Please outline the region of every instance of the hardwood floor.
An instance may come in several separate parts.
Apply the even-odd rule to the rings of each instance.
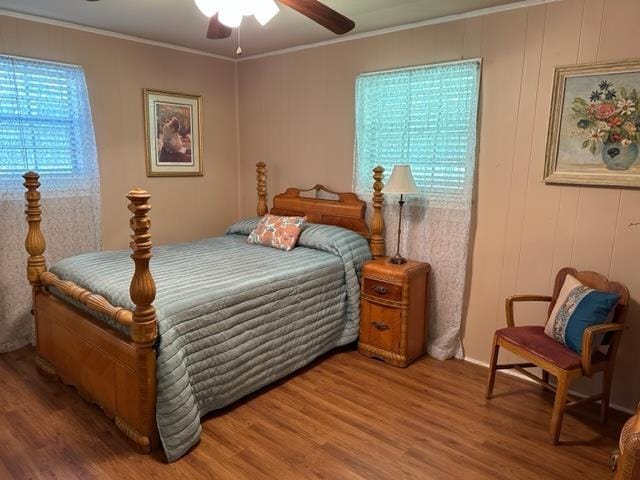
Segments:
[[[495,399],[486,402],[483,395],[487,369],[461,361],[440,362],[425,357],[406,369],[399,369],[364,357],[349,349],[325,357],[307,369],[218,414],[205,418],[201,443],[186,456],[173,464],[164,464],[160,453],[148,456],[135,453],[112,424],[96,407],[84,403],[72,389],[36,374],[32,348],[0,356],[0,478],[59,478],[266,479],[489,479],[612,479],[608,464],[609,452],[614,448],[624,417],[613,413],[609,428],[599,427],[596,409],[585,408],[566,415],[560,446],[550,445],[547,432],[551,409],[550,397],[535,385],[498,374]]]

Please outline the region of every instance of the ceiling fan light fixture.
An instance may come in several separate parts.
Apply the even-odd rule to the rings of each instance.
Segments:
[[[242,15],[245,16],[249,16],[253,15],[255,3],[256,3],[256,0],[236,0],[236,1],[239,5],[239,11],[240,9]]]
[[[220,7],[221,0],[194,0],[196,5],[201,12],[207,17],[211,17],[217,13]]]
[[[274,0],[255,0],[253,9],[253,13],[258,22],[264,27],[279,11],[279,7]]]
[[[241,7],[242,6],[235,2],[226,2],[220,10],[218,16],[220,22],[228,27],[233,28],[239,27],[242,21],[243,16]]]

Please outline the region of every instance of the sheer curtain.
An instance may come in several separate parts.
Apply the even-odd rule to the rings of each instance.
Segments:
[[[356,130],[354,188],[359,193],[368,194],[371,187],[371,171],[378,163],[384,167],[387,180],[394,165],[410,164],[421,194],[408,197],[403,219],[402,253],[405,257],[431,263],[429,328],[427,349],[430,355],[439,359],[463,356],[460,334],[463,312],[476,159],[477,121],[481,63],[479,59],[362,75],[358,78],[356,88]],[[387,254],[393,255],[397,240],[398,210],[397,196],[386,195],[384,213],[386,228]]]
[[[31,316],[31,290],[26,278],[26,254],[24,247],[26,224],[24,213],[24,194],[22,174],[30,169],[40,173],[43,215],[42,227],[47,243],[46,258],[49,265],[64,257],[100,248],[99,175],[95,140],[88,94],[83,70],[77,66],[0,55],[0,327],[0,352],[16,349],[32,341],[33,324]]]

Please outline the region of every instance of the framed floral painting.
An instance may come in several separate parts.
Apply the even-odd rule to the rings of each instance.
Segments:
[[[155,90],[144,89],[144,113],[146,138],[147,176],[202,176],[201,115],[201,96],[181,94]]]
[[[561,67],[555,69],[554,89],[547,147],[544,179],[545,183],[640,187],[640,60],[621,62]]]

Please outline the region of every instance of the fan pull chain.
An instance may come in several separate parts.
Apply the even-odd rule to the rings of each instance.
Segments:
[[[236,54],[238,57],[242,56],[242,49],[240,45],[240,26],[238,26],[237,31],[237,47]]]

